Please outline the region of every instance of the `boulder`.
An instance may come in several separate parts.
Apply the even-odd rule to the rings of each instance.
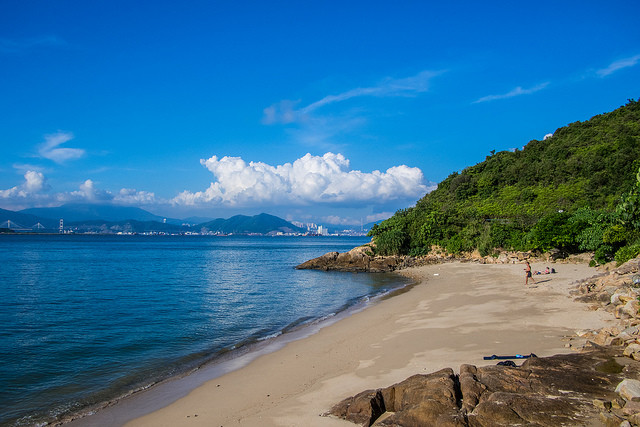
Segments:
[[[329,252],[321,256],[305,262],[301,264],[296,267],[298,269],[328,269],[330,266],[335,265],[335,262],[339,254],[338,252]]]
[[[417,265],[415,258],[404,256],[373,256],[371,245],[364,245],[353,249],[345,253],[331,252],[298,265],[295,269],[307,269],[330,270],[358,272],[389,272],[412,265]],[[429,260],[426,258],[421,261],[428,264]]]
[[[458,398],[456,394],[455,376],[452,369],[448,368],[428,375],[415,375],[401,382],[386,388],[377,390],[369,390],[344,400],[333,407],[327,415],[332,415],[366,426],[370,426],[385,412],[394,413],[376,425],[393,425],[412,426],[439,425],[443,424],[455,425],[458,418],[462,418],[458,408]]]
[[[622,397],[627,401],[640,402],[640,381],[633,379],[626,378],[621,382],[619,383],[615,390]]]
[[[481,427],[487,426],[534,425],[545,426],[568,425],[592,425],[592,421],[600,418],[605,425],[615,422],[619,425],[624,419],[618,395],[615,391],[617,384],[626,384],[621,390],[631,389],[634,383],[630,380],[624,383],[625,377],[640,377],[640,363],[626,358],[624,366],[617,363],[618,349],[595,346],[594,350],[582,353],[528,359],[519,367],[462,365],[457,376],[448,368],[429,375],[417,375],[388,388],[363,392],[336,405],[329,414],[365,425],[396,426],[417,426],[436,425]],[[376,422],[375,413],[386,414]],[[635,394],[630,394],[630,401],[635,402]]]
[[[640,308],[640,303],[637,299],[633,299],[626,302],[621,311],[631,317],[638,317],[638,312]]]
[[[547,257],[548,261],[554,261],[566,258],[567,254],[563,252],[558,249],[552,249],[548,252]]]
[[[639,270],[640,272],[640,258],[635,258],[630,260],[623,264],[619,267],[616,270],[617,273],[622,275],[625,274],[631,274],[638,273]]]

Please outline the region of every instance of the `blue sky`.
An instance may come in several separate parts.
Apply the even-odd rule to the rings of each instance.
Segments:
[[[635,1],[495,2],[379,2],[63,1],[0,1],[0,208],[15,209],[84,201],[138,206],[158,214],[179,217],[194,215],[216,217],[267,212],[291,219],[324,223],[355,223],[382,218],[413,203],[449,174],[482,161],[489,152],[514,149],[566,125],[614,109],[640,96],[640,3]]]

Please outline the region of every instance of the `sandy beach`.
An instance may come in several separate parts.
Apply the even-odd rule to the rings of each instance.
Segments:
[[[457,372],[462,363],[481,365],[494,363],[483,360],[483,356],[535,353],[538,357],[571,352],[565,345],[576,330],[599,328],[613,323],[613,316],[603,311],[590,311],[585,304],[574,302],[568,293],[574,282],[595,275],[596,270],[580,264],[554,264],[557,274],[534,276],[537,284],[525,288],[523,265],[484,265],[465,263],[452,263],[407,269],[401,272],[416,280],[417,284],[408,291],[387,299],[324,328],[312,336],[293,342],[274,352],[262,355],[245,366],[206,383],[164,408],[129,422],[128,426],[348,426],[352,423],[320,415],[342,399],[365,390],[389,386],[417,373],[428,373],[449,366]],[[546,265],[533,263],[532,270],[542,270]]]

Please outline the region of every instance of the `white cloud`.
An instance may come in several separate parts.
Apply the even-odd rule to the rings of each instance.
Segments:
[[[513,89],[509,92],[504,94],[494,95],[490,95],[480,98],[472,103],[479,103],[515,97],[517,96],[531,94],[539,91],[545,88],[549,85],[549,82],[545,82],[531,88],[525,89],[519,86]]]
[[[57,197],[59,201],[67,202],[72,201],[102,202],[110,201],[114,198],[111,192],[97,188],[93,180],[87,179],[79,186],[79,190],[66,193],[58,193]]]
[[[635,66],[640,60],[640,54],[634,56],[618,60],[612,63],[607,67],[596,71],[596,74],[601,77],[605,77],[619,70],[626,68]]]
[[[34,171],[27,171],[24,176],[25,178],[25,183],[23,184],[26,191],[31,192],[37,192],[42,191],[45,187],[45,179],[44,175],[40,172]]]
[[[77,190],[64,192],[49,193],[50,188],[43,173],[37,171],[29,170],[24,175],[24,182],[17,186],[4,190],[0,190],[0,199],[7,208],[20,209],[25,207],[40,206],[56,206],[62,203],[75,202],[106,203],[112,203],[118,205],[147,205],[157,203],[166,203],[166,200],[157,200],[153,192],[140,191],[124,188],[114,195],[111,191],[98,188],[93,180],[87,179],[79,185]]]
[[[331,215],[323,217],[320,220],[321,224],[341,225],[345,226],[346,225],[353,225],[356,223],[353,219],[340,217],[335,215]]]
[[[143,191],[139,191],[132,189],[122,188],[119,193],[114,196],[114,202],[122,204],[131,205],[143,205],[152,204],[156,202],[155,194],[152,192]]]
[[[37,171],[29,170],[24,175],[25,180],[21,185],[5,190],[0,190],[0,199],[19,200],[23,200],[34,196],[35,194],[48,189],[48,185],[46,183],[46,179],[42,173]]]
[[[66,161],[80,158],[85,155],[85,150],[76,148],[59,148],[59,146],[73,139],[74,135],[69,132],[59,132],[57,133],[45,136],[45,142],[39,146],[39,154],[43,157],[51,160],[57,163],[62,163]]]
[[[201,164],[211,171],[216,180],[204,191],[192,192],[186,190],[176,196],[171,203],[175,205],[190,205],[254,206],[266,204],[279,205],[306,205],[314,203],[350,205],[359,204],[382,204],[395,200],[414,199],[425,194],[430,189],[424,183],[424,177],[421,169],[404,165],[391,167],[386,172],[374,171],[368,173],[350,169],[348,160],[342,155],[329,152],[322,156],[314,156],[308,154],[292,163],[274,166],[261,162],[246,162],[240,157],[224,157],[220,159],[216,156],[201,160]]]
[[[300,101],[283,100],[264,109],[263,124],[287,124],[295,122],[302,122],[307,119],[309,114],[324,106],[345,101],[354,98],[366,96],[385,97],[414,96],[420,93],[426,92],[429,88],[429,83],[432,78],[442,73],[442,71],[423,71],[415,75],[401,79],[387,78],[383,80],[375,86],[355,88],[335,95],[328,95],[319,100],[299,109],[294,108]]]

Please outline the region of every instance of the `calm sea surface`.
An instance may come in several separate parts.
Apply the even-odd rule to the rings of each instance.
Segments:
[[[330,251],[345,251],[367,242],[369,238],[308,237],[101,236],[0,235],[0,425],[33,425],[57,419],[191,369],[229,351],[333,315],[373,296],[406,284],[397,276],[294,270],[295,265]]]

